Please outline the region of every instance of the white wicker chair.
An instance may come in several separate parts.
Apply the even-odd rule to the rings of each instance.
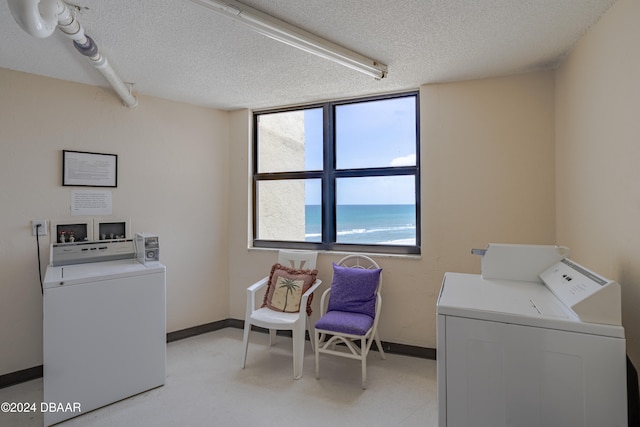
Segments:
[[[386,359],[377,330],[382,302],[380,291],[382,279],[380,273],[375,289],[367,291],[372,294],[363,297],[375,300],[375,314],[373,318],[367,314],[360,312],[338,310],[329,311],[331,305],[331,287],[322,294],[320,305],[320,319],[316,324],[314,336],[315,346],[315,358],[316,378],[319,378],[319,370],[320,354],[327,354],[360,360],[362,372],[362,388],[366,389],[366,360],[373,341],[375,341],[381,358]],[[350,255],[339,261],[338,266],[361,269],[376,270],[380,268],[375,261],[365,255]],[[345,344],[337,346],[335,344]]]
[[[280,312],[272,310],[267,307],[256,309],[256,293],[268,284],[269,277],[265,277],[251,286],[247,290],[247,296],[243,342],[244,349],[242,366],[243,370],[246,365],[250,330],[252,325],[268,329],[270,337],[270,346],[273,344],[277,330],[291,330],[293,338],[293,373],[294,379],[302,378],[306,324],[309,328],[309,336],[313,338],[312,323],[307,321],[306,309],[308,298],[317,288],[321,284],[321,280],[316,280],[311,287],[302,296],[299,312],[295,313]],[[317,252],[295,251],[283,251],[278,253],[278,263],[284,266],[297,269],[315,269]],[[313,341],[310,342],[313,348]]]

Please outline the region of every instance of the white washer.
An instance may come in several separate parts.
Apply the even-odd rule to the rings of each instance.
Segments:
[[[110,242],[52,245],[52,263],[47,270],[44,283],[44,380],[44,402],[49,405],[44,414],[44,424],[48,426],[164,384],[166,370],[165,266],[159,263],[144,265],[136,261],[133,240],[124,240],[117,242]]]
[[[439,427],[578,427],[627,426],[626,379],[626,356],[624,330],[619,323],[620,309],[619,284],[600,277],[567,259],[562,260],[550,266],[523,257],[523,271],[537,270],[544,280],[528,281],[500,278],[500,272],[493,274],[495,265],[509,276],[514,271],[513,256],[507,256],[491,265],[484,265],[492,278],[472,274],[446,273],[437,305],[437,342]],[[527,254],[540,248],[496,248],[496,252],[503,250]]]

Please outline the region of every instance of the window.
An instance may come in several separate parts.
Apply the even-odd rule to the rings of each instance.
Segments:
[[[326,103],[302,107],[259,112],[254,113],[253,226],[253,244],[257,247],[296,248],[397,253],[420,253],[420,223],[418,93],[412,92],[398,95]]]

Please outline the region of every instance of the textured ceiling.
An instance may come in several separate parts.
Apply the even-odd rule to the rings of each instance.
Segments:
[[[337,0],[247,0],[243,3],[388,65],[388,78],[378,80],[262,36],[242,25],[188,0],[74,0],[68,3],[79,6],[78,19],[125,82],[134,83],[134,92],[188,103],[227,110],[250,108],[256,109],[415,89],[424,84],[510,74],[554,67],[615,0]],[[5,0],[0,0],[0,67],[98,86],[108,86],[105,80],[74,48],[70,40],[57,31],[48,39],[37,39],[24,32],[15,22]]]

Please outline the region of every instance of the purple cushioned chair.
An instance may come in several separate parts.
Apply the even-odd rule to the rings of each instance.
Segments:
[[[315,345],[316,378],[319,378],[319,358],[321,353],[345,357],[360,360],[362,369],[362,389],[366,388],[366,359],[374,339],[381,357],[385,360],[385,355],[378,335],[377,328],[382,301],[380,292],[381,284],[381,270],[377,263],[367,256],[361,255],[351,255],[340,260],[338,264],[333,263],[334,271],[332,286],[322,294],[320,305],[320,318],[315,327],[314,337]]]

